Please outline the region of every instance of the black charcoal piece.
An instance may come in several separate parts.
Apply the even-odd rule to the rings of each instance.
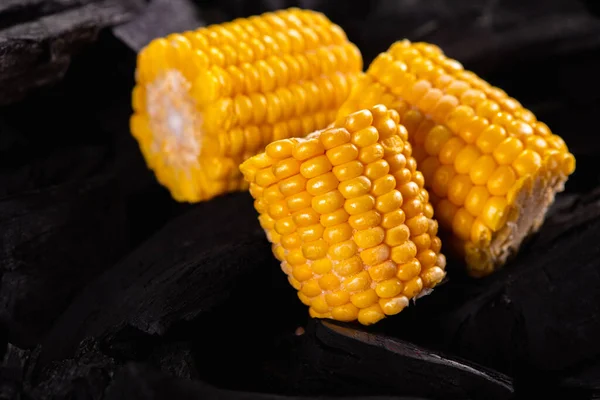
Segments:
[[[526,2],[510,1],[503,2],[482,0],[470,1],[433,1],[425,3],[408,0],[392,1],[375,1],[364,24],[359,42],[369,60],[396,40],[407,38],[414,41],[426,41],[440,45],[451,56],[482,73],[505,66],[515,65],[517,59],[522,63],[545,56],[549,53],[561,54],[596,48],[600,43],[600,21],[589,14],[581,2],[558,0],[549,1],[535,0]]]
[[[127,257],[103,274],[83,290],[57,322],[43,343],[42,365],[51,360],[72,357],[78,343],[87,337],[105,338],[118,333],[129,327],[151,335],[162,335],[174,323],[193,319],[202,313],[209,311],[230,297],[232,291],[241,286],[251,273],[258,268],[270,268],[276,264],[267,244],[264,233],[258,224],[250,196],[244,193],[220,197],[217,201],[200,204],[171,222]]]
[[[305,366],[306,382],[300,381],[300,386],[309,386],[320,380],[326,379],[341,387],[345,382],[356,390],[363,390],[366,386],[372,393],[422,396],[434,398],[459,399],[511,399],[513,392],[511,380],[506,376],[464,360],[459,359],[381,334],[370,333],[368,328],[360,327],[355,324],[345,324],[323,320],[312,320],[305,334],[308,336],[300,365]]]
[[[130,47],[133,51],[138,52],[152,40],[159,37],[164,37],[172,33],[178,33],[199,28],[208,24],[205,20],[206,16],[202,15],[200,10],[193,4],[192,0],[153,0],[149,4],[140,14],[128,22],[113,28],[114,34]]]
[[[27,153],[26,146],[16,146],[3,152],[4,157],[2,161],[5,165],[13,161],[16,165],[12,168],[6,168],[0,172],[0,199],[33,191],[46,189],[55,186],[59,186],[65,183],[83,182],[87,179],[106,166],[107,158],[106,152],[100,146],[77,146],[63,147],[54,151],[50,150],[47,154],[33,154],[31,150]]]
[[[30,351],[22,350],[10,344],[6,348],[6,354],[2,353],[2,357],[0,359],[0,399],[18,399],[22,392],[25,370],[25,365],[30,355]]]
[[[0,88],[0,105],[23,99],[31,90],[55,82],[63,77],[70,64],[71,57],[84,46],[95,40],[100,30],[129,20],[144,7],[145,2],[141,0],[72,0],[62,1],[54,0],[43,2],[35,0],[7,0],[0,3]]]
[[[136,364],[129,364],[124,367],[116,374],[114,382],[108,389],[105,400],[168,400],[175,398],[179,400],[211,399],[234,400],[307,400],[314,399],[314,397],[306,397],[284,396],[262,393],[232,391],[214,387],[198,381],[194,381],[178,378],[174,378],[156,371],[147,366]],[[362,397],[343,397],[348,400],[428,400],[423,397],[387,397],[366,396]],[[322,400],[333,400],[338,397],[330,397],[318,396]]]
[[[34,370],[39,356],[39,347],[31,351],[24,351],[11,346],[8,353],[0,367],[0,390],[10,391],[13,397],[0,397],[10,399],[25,399],[40,400],[63,399],[101,399],[107,387],[110,383],[117,367],[115,360],[103,354],[95,340],[89,339],[82,342],[73,358],[60,360],[47,366],[40,373],[34,374]]]
[[[496,274],[482,280],[466,280],[455,274],[448,284],[436,290],[428,297],[418,300],[416,307],[410,307],[395,318],[383,321],[376,329],[445,350],[502,371],[515,377],[520,385],[535,387],[544,376],[558,377],[544,384],[548,392],[561,385],[558,378],[571,368],[577,368],[582,362],[591,362],[600,355],[600,344],[597,339],[600,328],[600,274],[597,261],[600,256],[597,238],[600,233],[600,190],[584,196],[574,195],[559,201],[540,232],[523,249],[517,258]]]
[[[100,176],[83,182],[70,183],[15,195],[0,200],[0,307],[0,315],[9,326],[10,342],[23,347],[33,346],[50,326],[86,281],[114,262],[124,246],[123,209],[119,201],[116,183],[110,176]]]

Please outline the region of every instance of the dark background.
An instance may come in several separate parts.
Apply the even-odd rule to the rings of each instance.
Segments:
[[[0,399],[163,399],[221,398],[274,399],[278,396],[414,396],[425,398],[533,399],[555,394],[567,399],[600,397],[600,175],[599,160],[600,62],[600,9],[596,1],[554,0],[410,0],[336,1],[46,0],[4,0],[0,5],[0,303]],[[362,52],[366,64],[398,38],[436,43],[449,55],[522,102],[564,139],[577,158],[577,169],[551,211],[543,228],[503,271],[480,281],[464,278],[458,264],[452,264],[449,282],[399,315],[369,328],[310,320],[271,254],[247,193],[230,194],[199,205],[176,204],[148,171],[128,128],[136,51],[153,37],[291,6],[318,9],[343,27]]]

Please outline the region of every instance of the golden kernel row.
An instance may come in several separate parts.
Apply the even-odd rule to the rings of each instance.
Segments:
[[[327,77],[321,77],[311,81],[302,82],[278,89],[273,92],[257,93],[248,96],[242,95],[237,95],[233,98],[220,98],[206,107],[203,113],[203,127],[206,132],[211,133],[222,129],[227,130],[240,126],[244,126],[249,124],[256,125],[266,123],[273,124],[282,120],[294,118],[321,110],[336,109],[339,104],[343,102],[349,93],[354,76],[335,73]]]
[[[251,63],[238,64],[234,63],[225,67],[215,64],[199,72],[193,81],[193,89],[194,97],[200,105],[209,104],[223,97],[233,97],[238,94],[246,94],[271,92],[279,88],[284,88],[292,83],[307,80],[309,81],[336,73],[343,73],[360,70],[362,66],[361,55],[356,47],[351,42],[326,48],[322,47],[314,51],[294,55],[287,53],[269,56],[268,58]],[[330,91],[334,92],[336,88],[330,83]]]
[[[347,37],[342,29],[334,24],[307,25],[299,19],[294,23],[285,23],[295,19],[286,18],[284,14],[280,14],[283,18],[269,14],[255,18],[255,22],[267,18],[273,21],[278,19],[280,23],[273,24],[267,29],[255,30],[249,19],[240,19],[228,23],[201,28],[181,34],[174,33],[164,38],[155,39],[138,54],[138,67],[136,77],[138,82],[151,82],[162,69],[175,68],[183,71],[186,77],[193,78],[198,73],[213,65],[224,68],[233,65],[240,65],[264,60],[272,56],[309,52],[324,46],[335,46],[347,44]],[[317,13],[309,11],[307,13],[316,15]]]

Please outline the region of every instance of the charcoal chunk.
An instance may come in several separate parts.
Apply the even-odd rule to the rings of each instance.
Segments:
[[[0,399],[26,399],[39,400],[62,399],[86,399],[97,400],[102,399],[106,388],[112,380],[116,367],[115,360],[103,354],[94,340],[87,340],[82,342],[73,358],[61,360],[53,363],[34,377],[34,370],[39,354],[39,347],[29,351],[23,350],[11,345],[7,354],[0,365]]]
[[[250,196],[244,193],[225,196],[216,201],[200,204],[171,222],[127,257],[100,276],[86,288],[81,293],[56,323],[44,342],[41,363],[72,356],[79,342],[88,337],[103,338],[117,334],[127,327],[132,327],[142,332],[154,335],[164,334],[173,323],[190,320],[202,313],[210,311],[229,297],[237,287],[243,287],[248,276],[257,268],[266,268],[275,262],[269,250],[264,233],[258,224]]]
[[[143,0],[72,0],[64,1],[10,0],[0,5],[0,88],[0,105],[23,99],[33,89],[53,83],[63,77],[70,63],[72,55],[80,49],[95,40],[100,30],[128,20],[143,8],[144,4]]]
[[[152,40],[159,37],[163,37],[173,33],[179,33],[184,31],[197,29],[207,24],[205,20],[207,18],[204,11],[200,16],[200,9],[194,5],[191,0],[153,0],[142,12],[130,21],[113,28],[115,35],[122,40],[134,51],[138,52]],[[211,18],[209,22],[215,22]]]
[[[209,398],[244,400],[308,400],[313,397],[282,396],[273,394],[241,392],[232,391],[213,387],[199,381],[191,381],[179,378],[174,378],[156,371],[144,365],[130,364],[121,369],[117,374],[114,382],[107,391],[106,400],[118,400],[122,399],[133,400],[141,399],[146,400],[166,400],[176,398],[181,400]],[[384,397],[367,396],[363,397],[343,397],[348,400],[427,400],[422,397]],[[336,398],[319,396],[323,400],[332,400]]]
[[[8,322],[11,342],[25,348],[34,345],[68,304],[83,283],[114,262],[124,245],[123,212],[114,178],[104,175],[81,182],[68,183],[0,199],[0,301],[1,309],[0,316]]]
[[[9,344],[6,349],[6,354],[2,354],[0,365],[0,399],[18,399],[22,392],[25,373],[25,365],[30,355],[30,351],[23,350]]]
[[[29,154],[29,159],[25,159],[25,152],[11,149],[6,151],[3,163],[8,163],[13,159],[27,160],[21,165],[4,169],[0,174],[0,199],[15,195],[19,195],[27,192],[46,189],[55,186],[59,186],[65,183],[82,182],[103,169],[106,165],[106,154],[101,148],[90,146],[65,147],[51,151],[46,154]]]
[[[513,261],[502,270],[484,279],[476,280],[461,278],[459,274],[453,274],[449,282],[438,289],[431,295],[417,301],[417,307],[410,307],[395,318],[384,321],[376,329],[455,354],[509,374],[515,378],[522,390],[539,391],[541,381],[547,393],[560,389],[560,379],[584,362],[591,362],[600,355],[600,345],[597,339],[600,328],[600,274],[597,267],[600,250],[596,244],[600,229],[600,190],[585,196],[573,195],[559,201],[541,230]]]
[[[463,399],[508,399],[513,397],[512,382],[508,377],[469,362],[462,360],[384,335],[370,333],[368,329],[358,327],[354,324],[345,324],[322,320],[313,320],[307,330],[308,339],[301,364],[306,368],[303,385],[310,385],[319,380],[325,379],[338,385],[350,385],[356,393],[368,386],[370,393],[423,396],[432,398]]]

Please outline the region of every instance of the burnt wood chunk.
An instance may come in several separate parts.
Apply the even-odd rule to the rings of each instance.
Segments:
[[[455,399],[510,399],[514,395],[511,379],[503,375],[470,362],[422,347],[412,343],[381,334],[371,333],[369,328],[359,327],[355,324],[347,324],[323,320],[314,320],[309,323],[302,363],[306,382],[299,382],[300,386],[309,386],[319,380],[325,379],[331,382],[348,385],[358,391],[369,388],[369,393]]]
[[[108,389],[105,400],[169,400],[174,398],[182,400],[210,399],[237,400],[310,400],[316,397],[300,396],[284,396],[264,393],[232,391],[208,385],[199,381],[192,381],[165,375],[146,366],[132,363],[124,367],[116,374],[114,382]],[[350,396],[343,399],[350,400],[428,400],[424,397],[372,396],[357,397]],[[322,400],[334,400],[340,397],[334,397],[318,396]]]
[[[65,1],[9,0],[0,3],[0,88],[0,105],[20,100],[26,96],[31,90],[55,82],[63,77],[70,63],[71,57],[84,46],[95,40],[100,30],[127,21],[144,7],[144,0],[69,0]]]
[[[164,37],[172,33],[180,33],[187,30],[194,30],[206,25],[206,13],[202,11],[202,17],[199,9],[195,5],[192,0],[153,0],[140,14],[128,22],[120,25],[113,28],[114,34],[130,47],[133,51],[138,52],[152,40],[159,37]]]
[[[111,176],[100,176],[83,182],[69,183],[0,199],[0,316],[8,325],[11,343],[24,347],[34,346],[86,281],[114,262],[124,245],[123,208],[118,199],[117,186]]]
[[[81,399],[101,399],[118,366],[114,359],[103,354],[95,340],[87,340],[80,345],[77,352],[73,358],[61,360],[48,367],[39,376],[34,378],[33,369],[36,364],[39,353],[39,347],[29,351],[24,351],[13,346],[9,346],[8,352],[0,366],[0,399],[29,399],[42,400],[76,398]]]
[[[585,362],[590,362],[600,356],[600,343],[597,336],[600,331],[600,271],[598,267],[600,252],[597,242],[600,232],[600,189],[587,195],[561,197],[541,230],[522,250],[518,257],[496,274],[481,280],[468,280],[455,273],[447,284],[437,289],[429,296],[418,300],[416,307],[410,307],[397,317],[384,321],[375,329],[445,350],[512,375],[521,384],[536,384],[538,377],[547,374],[560,374]],[[544,385],[548,388],[561,384],[554,380]]]
[[[223,196],[217,201],[200,204],[168,224],[154,236],[84,289],[57,322],[43,343],[42,364],[50,360],[72,357],[78,343],[87,337],[105,338],[120,332],[125,328],[132,327],[142,332],[154,335],[162,335],[173,323],[190,320],[202,313],[210,311],[230,297],[237,287],[244,287],[249,276],[257,269],[270,268],[276,264],[252,207],[252,201],[247,193]]]

